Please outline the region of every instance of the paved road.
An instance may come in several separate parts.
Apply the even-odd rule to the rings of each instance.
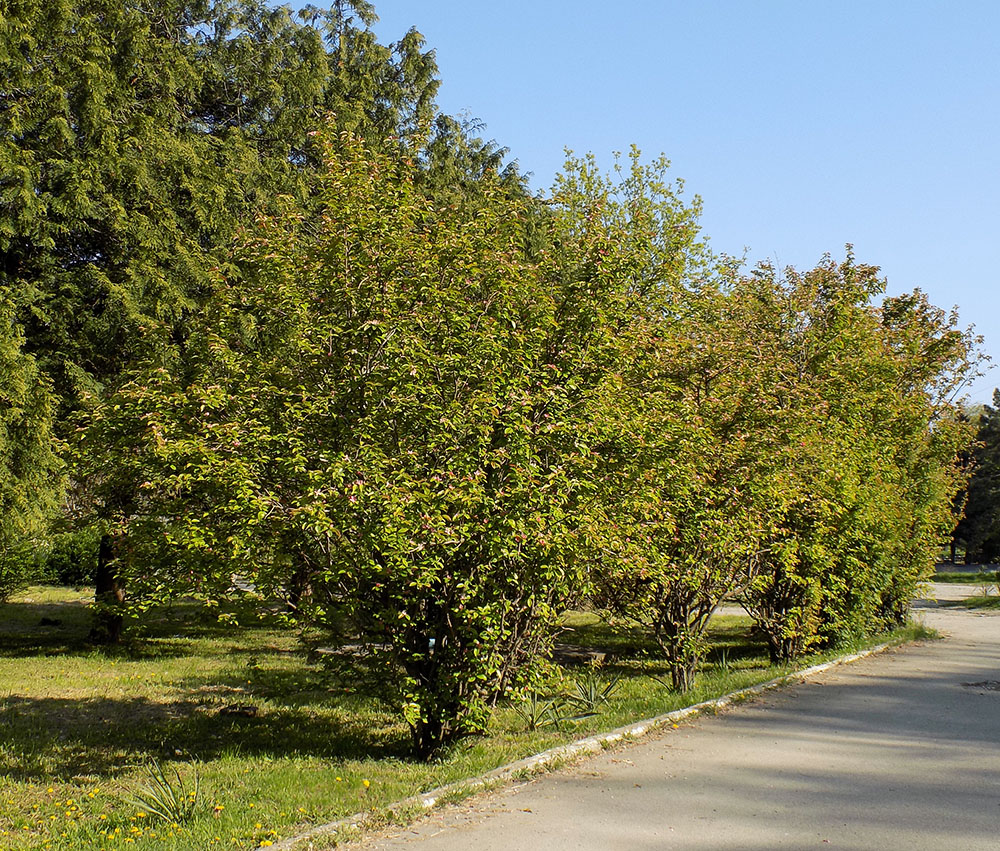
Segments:
[[[948,637],[862,660],[713,717],[702,718],[622,750],[600,755],[568,769],[437,812],[413,826],[363,843],[364,851],[516,851],[521,848],[548,851],[640,851],[666,849],[700,851],[794,849],[906,849],[910,851],[971,851],[1000,849],[1000,692],[966,684],[1000,680],[1000,615],[923,606],[921,616]],[[975,589],[937,586],[941,597],[956,597]]]

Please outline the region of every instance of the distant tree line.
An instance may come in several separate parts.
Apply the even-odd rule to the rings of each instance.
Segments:
[[[436,69],[416,30],[383,47],[370,30],[375,11],[362,0],[292,14],[251,0],[123,2],[15,2],[0,31],[0,237],[4,254],[0,285],[0,591],[12,589],[46,558],[51,571],[93,579],[96,589],[94,641],[114,641],[153,604],[183,593],[212,601],[245,594],[288,611],[290,619],[371,641],[386,658],[386,673],[420,756],[485,727],[494,701],[531,681],[567,608],[587,604],[653,631],[679,690],[692,685],[710,615],[725,600],[744,604],[779,660],[899,624],[957,518],[974,428],[954,400],[976,368],[976,340],[917,292],[889,299],[873,266],[825,258],[809,272],[742,265],[713,255],[698,231],[699,203],[668,177],[666,160],[644,163],[636,150],[605,176],[590,158],[569,157],[549,197],[531,197],[503,149],[435,109]]]

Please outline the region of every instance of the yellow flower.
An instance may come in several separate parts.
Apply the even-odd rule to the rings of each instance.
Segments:
[[[274,843],[269,840],[265,840],[260,843],[261,848],[262,847],[266,847],[274,845],[272,844]]]
[[[363,779],[362,783],[365,788],[369,788],[370,786],[370,781],[367,779]]]

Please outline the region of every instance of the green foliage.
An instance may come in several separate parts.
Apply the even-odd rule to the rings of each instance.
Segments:
[[[258,0],[156,0],[152,3],[19,0],[5,12],[0,30],[0,74],[7,108],[0,113],[0,172],[9,176],[0,186],[0,249],[6,254],[0,282],[12,288],[29,343],[68,405],[80,391],[98,390],[129,365],[168,345],[184,345],[186,318],[211,288],[211,269],[224,261],[236,228],[282,192],[306,202],[307,178],[315,164],[306,153],[308,136],[333,112],[342,126],[377,139],[408,136],[431,121],[436,86],[434,62],[415,30],[391,47],[380,45],[367,25],[375,19],[369,4],[340,1],[328,12],[309,9],[306,22],[295,22],[288,7],[273,9]]]
[[[515,704],[514,709],[518,716],[524,721],[526,731],[533,732],[551,727],[561,731],[563,723],[566,719],[564,715],[564,699],[558,696],[550,699],[543,698],[536,689],[531,689],[519,704]]]
[[[130,557],[149,576],[151,553],[166,540],[194,557],[226,586],[233,565],[261,591],[281,592],[297,572],[308,574],[318,617],[347,612],[366,635],[388,646],[391,664],[402,668],[398,695],[418,752],[426,756],[458,736],[482,730],[495,697],[528,678],[559,612],[584,586],[579,553],[588,515],[594,459],[586,441],[591,419],[582,398],[609,331],[580,317],[603,306],[571,283],[563,288],[520,255],[524,203],[485,180],[474,217],[457,207],[436,207],[415,187],[412,167],[347,136],[319,138],[329,167],[321,188],[322,216],[308,228],[295,211],[260,221],[239,255],[239,271],[218,284],[219,297],[191,341],[200,354],[199,372],[184,386],[158,367],[93,410],[85,441],[110,447],[101,476],[145,477],[139,498],[121,517],[129,531]]]
[[[663,162],[644,168],[636,159],[620,184],[600,187],[613,190],[608,206],[607,264],[618,278],[625,301],[615,328],[618,361],[602,389],[607,416],[602,422],[602,497],[607,514],[596,571],[598,602],[620,617],[650,625],[668,659],[675,689],[687,691],[704,646],[704,628],[716,605],[745,586],[756,568],[760,543],[774,505],[771,477],[772,460],[766,449],[771,431],[754,388],[757,340],[745,329],[744,302],[727,298],[718,274],[697,237],[697,203],[687,208],[680,199],[680,187],[665,183]]]
[[[459,120],[447,115],[440,115],[435,119],[433,130],[421,155],[421,167],[419,180],[425,191],[440,204],[464,204],[475,203],[482,181],[490,176],[514,196],[527,196],[526,182],[517,169],[516,162],[503,163],[509,151],[492,140],[484,140],[475,134],[482,128],[480,124],[471,120]]]
[[[574,691],[567,699],[569,704],[577,710],[576,717],[585,717],[595,714],[600,711],[601,707],[609,701],[621,685],[621,678],[617,676],[604,677],[601,673],[599,666],[591,665],[582,677],[576,679],[574,683]]]
[[[765,552],[765,567],[742,598],[768,637],[773,659],[791,659],[816,642],[834,644],[902,624],[918,585],[932,570],[934,553],[954,522],[951,505],[962,478],[960,454],[970,437],[950,400],[974,367],[974,339],[955,329],[955,319],[929,306],[920,293],[885,300],[879,309],[870,300],[883,289],[874,267],[856,265],[850,255],[842,265],[827,261],[803,276],[789,269],[781,281],[769,267],[759,269],[754,284],[769,288],[771,304],[783,306],[785,334],[771,344],[778,362],[775,401],[786,400],[788,427],[781,450],[789,489],[778,533]]]
[[[91,526],[80,530],[65,531],[52,536],[49,546],[40,554],[42,561],[40,572],[40,578],[47,583],[65,586],[86,586],[93,585],[96,572],[100,536],[99,531]]]
[[[954,532],[955,537],[965,547],[967,563],[988,563],[1000,561],[1000,391],[994,390],[992,406],[983,406],[977,421],[976,441],[971,460],[971,477],[963,494],[964,515]]]
[[[429,133],[437,84],[433,58],[414,29],[393,45],[380,45],[369,25],[376,19],[369,3],[340,0],[328,12],[310,8],[297,21],[288,7],[272,8],[259,0],[155,0],[143,3],[102,0],[19,0],[6,6],[0,24],[0,164],[0,290],[9,296],[25,337],[24,346],[54,385],[63,423],[81,403],[92,404],[117,387],[130,367],[153,361],[172,371],[185,371],[191,317],[200,313],[215,284],[215,270],[227,263],[235,232],[278,198],[306,210],[317,160],[309,155],[309,136],[333,113],[340,124],[398,151],[410,135]],[[76,522],[102,530],[119,523],[138,503],[143,476],[103,467],[100,459],[85,460],[80,446],[70,478],[75,487],[71,505]],[[122,590],[115,574],[118,555],[131,545],[117,538],[96,570],[99,597],[117,607]],[[100,630],[116,637],[118,628]]]
[[[665,178],[665,162],[642,166],[636,153],[614,179],[599,175],[590,160],[570,160],[545,216],[487,169],[469,203],[440,203],[416,162],[332,129],[315,137],[313,156],[326,163],[312,218],[290,200],[282,213],[261,216],[228,267],[220,271],[203,317],[191,322],[183,373],[152,362],[89,412],[79,445],[105,448],[82,463],[105,518],[118,572],[153,601],[185,589],[213,599],[241,588],[286,602],[296,618],[349,627],[398,671],[395,695],[421,757],[486,726],[491,706],[510,689],[529,684],[562,609],[589,590],[607,611],[651,628],[667,659],[674,689],[688,691],[705,645],[705,626],[720,602],[740,596],[767,636],[776,660],[799,655],[815,643],[851,640],[900,621],[950,517],[964,432],[947,399],[969,366],[970,340],[917,295],[869,306],[880,285],[873,268],[826,261],[808,274],[717,270],[697,238],[696,211]],[[527,235],[541,226],[546,238],[531,245]]]
[[[49,385],[40,372],[34,359],[22,350],[23,338],[14,322],[12,305],[5,290],[0,286],[0,601],[34,576],[36,564],[35,553],[43,544],[48,516],[54,510],[61,469],[55,454],[52,433],[54,405]]]
[[[213,604],[241,595],[286,608],[288,620],[327,627],[380,653],[418,754],[425,757],[484,726],[502,694],[531,685],[563,608],[589,594],[607,613],[652,630],[676,690],[688,691],[706,647],[705,625],[721,602],[738,598],[753,612],[776,660],[899,624],[941,538],[950,532],[970,431],[951,401],[974,366],[974,341],[918,293],[872,303],[883,290],[875,268],[826,258],[810,272],[751,270],[712,256],[698,235],[699,200],[687,200],[662,159],[644,166],[636,150],[608,176],[571,155],[550,199],[531,199],[514,163],[472,123],[434,115],[435,65],[416,30],[388,47],[375,40],[371,4],[346,0],[299,15],[252,0],[127,3],[19,0],[0,24],[0,72],[6,109],[0,112],[0,293],[0,472],[0,592],[27,576],[57,482],[52,446],[53,385],[72,435],[70,511],[86,530],[61,539],[48,555],[48,571],[97,586],[95,639],[118,639],[125,618],[184,592]],[[970,530],[985,498],[969,490]],[[976,547],[992,541],[983,523]]]

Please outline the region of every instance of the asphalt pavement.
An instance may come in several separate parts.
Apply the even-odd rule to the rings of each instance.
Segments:
[[[639,851],[669,849],[700,851],[795,849],[906,849],[912,851],[971,851],[1000,849],[1000,615],[919,603],[917,616],[946,636],[942,640],[917,643],[836,668],[713,716],[700,718],[553,773],[438,810],[414,824],[350,846],[367,851],[508,851],[527,848],[547,851]],[[976,587],[939,585],[934,588],[940,599],[967,597]]]

